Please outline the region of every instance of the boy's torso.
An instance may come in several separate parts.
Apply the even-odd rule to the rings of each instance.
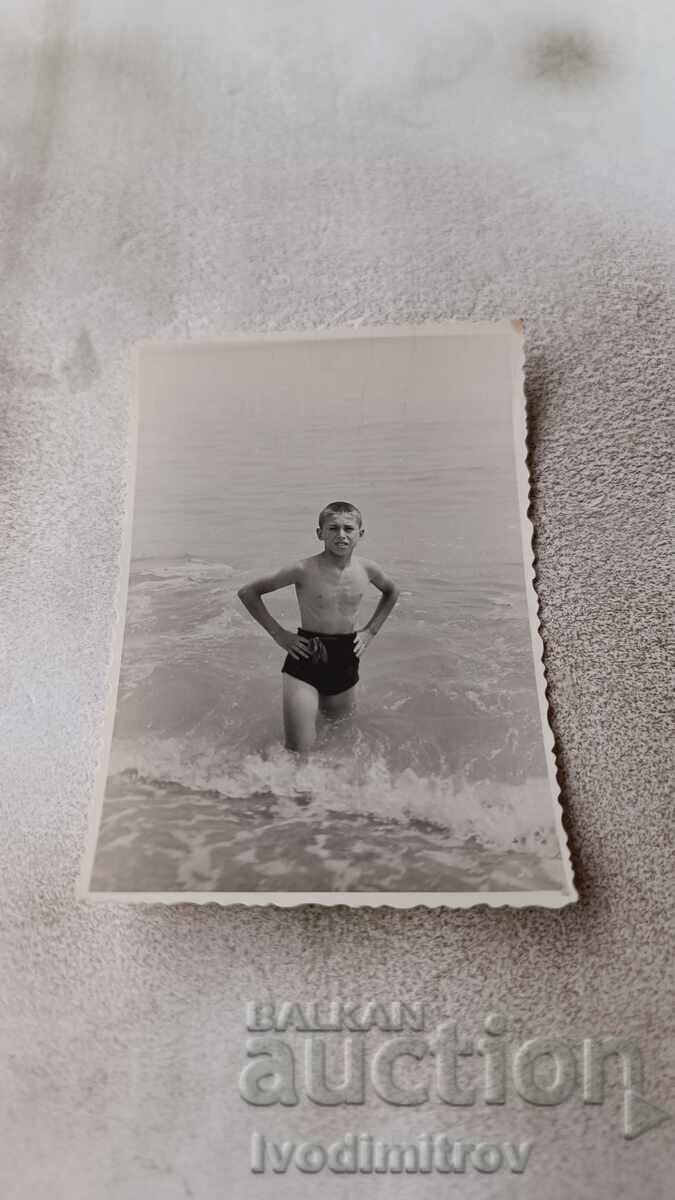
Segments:
[[[335,566],[324,559],[322,554],[303,560],[301,576],[296,587],[303,629],[325,634],[350,633],[354,631],[360,605],[369,584],[369,578],[363,561],[353,556],[347,566]]]

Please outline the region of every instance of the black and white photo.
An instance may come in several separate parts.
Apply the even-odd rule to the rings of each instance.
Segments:
[[[119,682],[88,861],[88,895],[288,903],[309,899],[356,904],[565,904],[575,897],[558,801],[552,736],[547,724],[528,506],[522,328],[514,321],[203,342],[139,344],[134,412],[135,487],[130,490],[126,621],[120,624]]]

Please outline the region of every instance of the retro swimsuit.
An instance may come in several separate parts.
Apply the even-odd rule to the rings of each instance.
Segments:
[[[297,633],[310,641],[310,657],[294,659],[288,654],[281,671],[311,685],[322,695],[336,695],[354,686],[359,680],[359,661],[354,650],[355,633],[337,634],[320,634],[300,628]]]

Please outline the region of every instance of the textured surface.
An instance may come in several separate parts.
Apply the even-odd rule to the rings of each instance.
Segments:
[[[582,1037],[621,1032],[643,1047],[648,1097],[672,1109],[675,1096],[672,1026],[672,822],[667,796],[668,486],[673,330],[672,13],[665,4],[606,4],[593,18],[553,4],[422,5],[422,18],[374,0],[319,6],[309,3],[24,3],[5,3],[0,42],[3,271],[0,348],[2,395],[2,729],[3,926],[2,943],[3,1197],[116,1200],[318,1195],[446,1195],[444,1176],[352,1179],[291,1173],[274,1181],[250,1175],[248,1142],[252,1129],[293,1138],[338,1136],[356,1123],[306,1102],[282,1112],[247,1108],[235,1088],[244,1053],[242,1007],[248,999],[348,996],[426,1001],[431,1017],[453,1012],[472,1036],[491,1007],[508,1013],[514,1037],[553,1033],[578,1047]],[[566,815],[582,901],[561,913],[127,908],[76,904],[74,894],[102,724],[123,501],[128,348],[136,336],[195,336],[243,330],[517,314],[526,318],[536,547],[549,685]],[[464,1175],[463,1195],[596,1196],[669,1195],[674,1123],[624,1143],[618,1130],[619,1092],[614,1085],[603,1108],[584,1108],[578,1095],[553,1110],[513,1103],[502,1110],[397,1110],[369,1100],[356,1127],[394,1138],[450,1128],[536,1141],[524,1177]]]

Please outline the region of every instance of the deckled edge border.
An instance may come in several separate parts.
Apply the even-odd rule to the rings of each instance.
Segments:
[[[532,505],[532,484],[529,469],[530,445],[525,387],[526,356],[525,351],[525,326],[522,319],[513,319],[510,323],[515,336],[512,340],[513,400],[513,433],[519,505],[523,563],[536,688],[539,705],[541,728],[555,826],[568,892],[567,904],[578,901],[567,834],[563,820],[563,811],[559,786],[554,734],[549,719],[548,682],[541,622],[534,543],[535,531],[531,517]]]
[[[89,885],[93,869],[104,802],[117,702],[124,639],[133,532],[133,519],[138,443],[141,342],[132,348],[128,410],[127,441],[123,526],[113,607],[112,641],[108,664],[108,681],[102,735],[98,743],[94,790],[88,813],[86,845],[76,886],[76,899],[88,899],[91,895]],[[112,898],[122,898],[122,893],[109,893]]]
[[[94,904],[213,905],[219,908],[254,907],[294,908],[304,906],[407,909],[418,908],[537,908],[560,909],[578,900],[558,785],[554,735],[548,720],[547,681],[536,580],[533,525],[530,517],[531,493],[525,376],[524,322],[520,319],[472,322],[453,320],[424,325],[368,326],[361,325],[193,339],[143,339],[133,346],[129,414],[127,467],[123,533],[114,608],[113,640],[103,735],[97,760],[95,793],[90,808],[86,845],[76,891],[77,898]],[[497,334],[501,329],[510,339],[513,383],[512,422],[520,520],[522,553],[535,676],[543,741],[556,830],[567,889],[519,892],[406,893],[177,892],[98,892],[89,890],[104,799],[119,684],[131,556],[134,499],[138,441],[140,362],[144,347],[156,350],[188,347],[240,346],[289,341],[313,341],[358,338]]]

